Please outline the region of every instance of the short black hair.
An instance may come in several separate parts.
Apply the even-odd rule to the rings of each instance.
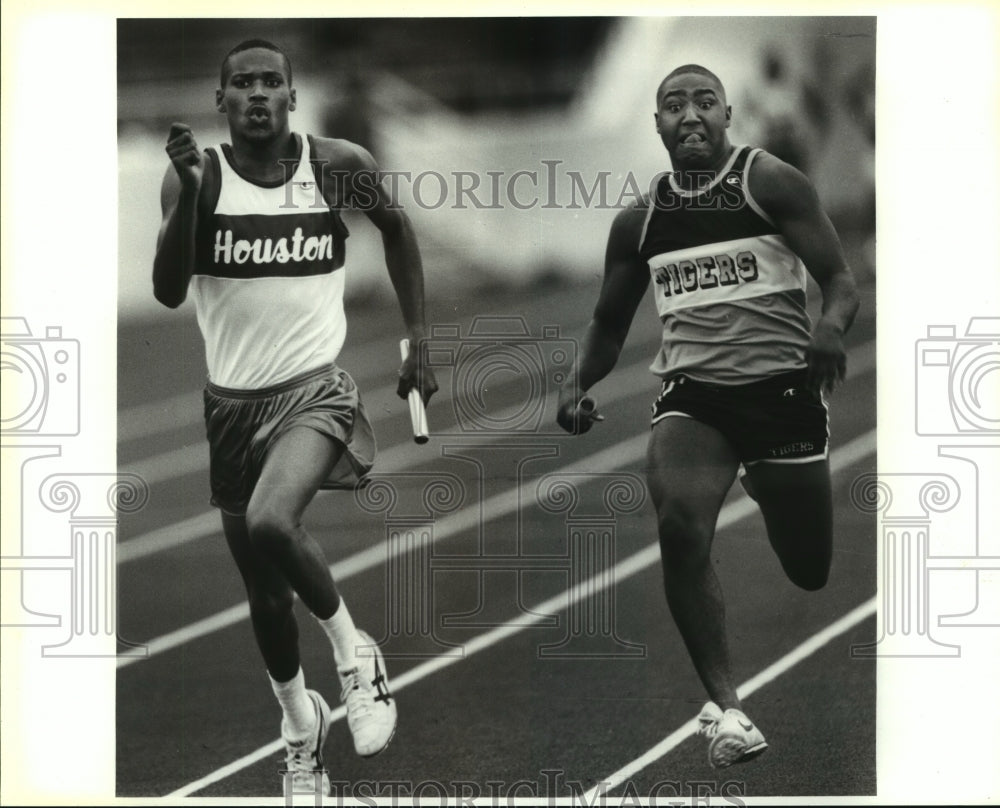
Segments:
[[[657,106],[659,106],[663,87],[668,81],[678,75],[687,74],[695,74],[707,77],[715,81],[725,94],[725,88],[721,80],[710,70],[698,64],[685,64],[674,69],[662,80],[657,89],[656,96]]]
[[[222,62],[220,73],[220,86],[224,87],[226,83],[226,72],[228,63],[231,57],[241,52],[252,49],[260,48],[272,51],[281,55],[283,59],[289,85],[292,85],[292,69],[289,57],[279,46],[270,41],[259,38],[252,38],[239,43],[227,53]]]

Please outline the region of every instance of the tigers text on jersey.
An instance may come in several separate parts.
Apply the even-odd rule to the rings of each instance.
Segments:
[[[805,307],[806,271],[803,262],[789,247],[772,220],[753,199],[748,185],[749,168],[760,149],[735,148],[728,162],[709,185],[695,192],[681,190],[670,173],[661,177],[654,188],[638,249],[651,270],[656,306],[663,325],[662,346],[650,370],[663,378],[680,373],[703,382],[739,385],[805,366],[811,326]]]
[[[270,386],[335,361],[346,337],[346,319],[343,306],[344,276],[344,240],[347,234],[337,212],[330,209],[319,192],[310,156],[314,150],[312,138],[295,135],[301,154],[288,180],[265,184],[246,178],[237,168],[229,146],[206,150],[218,178],[216,203],[200,211],[196,237],[196,265],[191,284],[199,324],[205,340],[209,377],[215,385],[239,389],[256,389]]]

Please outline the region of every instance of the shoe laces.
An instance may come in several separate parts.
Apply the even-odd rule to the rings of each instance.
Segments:
[[[290,771],[311,771],[315,770],[317,763],[315,759],[315,750],[310,748],[309,737],[299,742],[286,742],[286,753],[285,760],[286,768]]]
[[[342,682],[341,701],[345,703],[349,720],[361,718],[373,714],[374,700],[358,667],[356,667],[342,674]]]
[[[699,726],[697,732],[700,735],[710,738],[714,737],[718,732],[719,724],[719,719],[702,714],[698,716],[698,722]]]

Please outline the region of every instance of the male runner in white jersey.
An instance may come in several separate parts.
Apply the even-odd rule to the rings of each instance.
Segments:
[[[807,591],[826,584],[832,553],[832,514],[826,406],[821,395],[843,379],[847,365],[842,340],[859,306],[856,288],[836,234],[809,181],[796,169],[761,150],[732,147],[727,135],[731,114],[722,84],[712,72],[698,65],[685,65],[668,74],[657,90],[656,128],[670,156],[674,172],[660,178],[645,203],[622,211],[612,225],[605,256],[605,277],[576,368],[561,390],[557,420],[566,430],[579,435],[603,418],[590,404],[580,407],[581,395],[612,370],[651,277],[663,330],[662,347],[651,369],[664,380],[655,406],[647,460],[648,485],[656,509],[667,602],[710,700],[699,717],[701,733],[709,737],[708,761],[717,768],[750,759],[767,749],[763,734],[743,713],[731,672],[725,631],[723,597],[709,556],[720,507],[742,463],[746,470],[745,486],[761,507],[771,543],[789,579]],[[805,308],[805,271],[815,279],[823,294],[822,315],[812,329]]]
[[[296,593],[329,635],[357,753],[374,756],[388,745],[396,726],[396,705],[388,689],[383,659],[369,636],[357,629],[336,588],[320,546],[300,525],[304,510],[319,488],[363,476],[372,465],[376,445],[354,381],[334,364],[347,330],[343,307],[345,237],[338,209],[355,203],[382,233],[387,267],[398,298],[411,348],[399,372],[399,396],[416,387],[426,402],[438,387],[431,371],[415,360],[425,329],[422,265],[409,219],[376,180],[377,166],[369,153],[348,141],[300,136],[290,130],[288,115],[297,103],[288,57],[276,46],[264,40],[250,40],[237,45],[224,59],[215,104],[228,121],[232,144],[202,151],[186,124],[172,126],[166,150],[170,158],[161,193],[163,215],[153,272],[155,298],[172,309],[183,302],[190,286],[206,345],[209,379],[205,394],[205,416],[211,455],[212,502],[220,508],[225,536],[246,586],[254,632],[282,712],[281,732],[295,791],[312,790],[320,771],[325,794],[330,782],[323,768],[322,753],[331,711],[321,695],[306,688],[299,662],[298,631],[292,607]]]

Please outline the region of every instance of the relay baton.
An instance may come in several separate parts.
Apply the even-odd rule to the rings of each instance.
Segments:
[[[579,401],[577,407],[577,413],[578,419],[587,419],[596,422],[604,420],[604,416],[596,411],[596,402],[591,396],[584,396]]]
[[[425,407],[419,391],[415,386],[408,391],[408,402],[414,439],[417,444],[423,444],[429,441],[427,418]],[[409,339],[403,338],[399,345],[400,349],[401,361],[405,361],[409,353]]]

